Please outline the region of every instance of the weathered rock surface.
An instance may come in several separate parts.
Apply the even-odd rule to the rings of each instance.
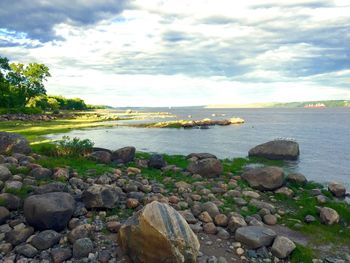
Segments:
[[[4,154],[19,153],[27,154],[31,152],[31,147],[30,149],[29,142],[22,136],[17,134],[5,132],[0,132],[0,154]]]
[[[126,221],[119,231],[118,236],[118,243],[126,255],[130,258],[132,262],[146,263],[159,262],[196,262],[199,251],[199,243],[197,237],[190,228],[184,218],[178,212],[168,205],[154,201],[146,206],[144,209],[137,213]]]
[[[252,169],[247,171],[242,174],[242,178],[247,181],[252,188],[260,190],[274,190],[282,186],[284,181],[284,173],[282,169],[278,167],[275,167],[272,166],[268,167],[258,168]]]
[[[75,208],[75,202],[73,198],[70,194],[66,193],[55,192],[39,195],[34,195],[27,198],[24,202],[24,215],[28,223],[36,228],[40,230],[51,229],[58,231],[63,230],[66,226],[69,220],[72,216]]]
[[[3,193],[1,194],[0,195],[0,200],[2,200],[2,205],[6,207],[7,209],[12,210],[16,210],[20,208],[22,204],[22,202],[20,198],[12,194],[8,193]]]
[[[300,184],[304,185],[307,181],[306,177],[302,174],[298,173],[291,173],[293,174],[289,174],[286,178],[287,181],[293,183]]]
[[[148,162],[148,167],[158,169],[160,169],[166,166],[166,163],[162,155],[158,154],[153,154],[150,158]]]
[[[47,249],[58,243],[62,235],[53,230],[46,230],[39,233],[32,238],[31,243],[36,249],[43,250]]]
[[[51,170],[46,168],[39,167],[34,169],[30,172],[30,176],[31,176],[38,180],[50,178],[52,176],[52,172]]]
[[[210,158],[218,159],[217,158],[215,155],[208,153],[192,153],[188,155],[187,155],[186,159],[196,158],[196,159],[200,160]]]
[[[346,193],[346,189],[345,186],[335,182],[331,183],[328,186],[329,191],[335,196],[338,197],[345,197]]]
[[[101,185],[95,184],[91,186],[88,189],[83,192],[82,197],[84,203],[87,208],[114,208],[118,205],[119,197],[119,196],[122,192],[122,191],[119,187],[115,187],[107,185]]]
[[[24,226],[22,227],[13,229],[5,234],[5,240],[15,246],[26,241],[34,232],[34,231],[33,227],[28,227]]]
[[[293,251],[296,247],[296,246],[293,241],[292,242],[289,238],[282,236],[277,236],[274,241],[272,247],[271,251],[273,255],[277,256],[278,258],[283,259],[289,256]]]
[[[223,167],[221,163],[218,159],[212,158],[205,158],[207,159],[202,159],[195,161],[191,161],[186,169],[193,174],[199,174],[204,177],[209,178],[211,178],[219,176],[223,171]]]
[[[131,146],[129,146],[117,150],[113,152],[111,157],[112,161],[122,163],[126,163],[130,162],[134,160],[136,148]]]
[[[89,155],[91,159],[101,163],[107,163],[111,162],[112,156],[113,155],[109,152],[105,151],[95,151]]]
[[[247,227],[242,227],[237,229],[235,233],[235,239],[238,241],[243,243],[249,247],[255,249],[263,246],[267,246],[271,245],[273,241],[276,236],[276,233],[272,230],[271,229],[260,226],[245,226]]]
[[[0,225],[4,224],[6,221],[10,216],[10,212],[9,211],[6,207],[0,206]]]
[[[0,165],[0,181],[5,181],[9,179],[12,175],[10,171],[6,166],[2,165]]]
[[[267,142],[263,144],[261,144],[249,150],[249,156],[254,157],[261,157],[274,160],[297,160],[300,153],[299,149],[299,145],[297,142],[288,140],[275,140],[273,141]]]
[[[320,209],[320,218],[321,222],[328,225],[332,225],[338,223],[340,219],[340,217],[337,211],[331,208],[325,207],[321,208]]]

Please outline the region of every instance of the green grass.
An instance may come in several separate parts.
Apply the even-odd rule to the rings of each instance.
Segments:
[[[14,166],[10,166],[9,169],[11,172],[11,173],[15,175],[16,174],[22,174],[26,175],[30,173],[29,172],[32,170],[28,167],[20,166],[18,167]]]
[[[314,258],[312,249],[305,247],[299,244],[296,244],[296,247],[291,256],[291,263],[311,263],[313,258]]]
[[[24,199],[33,191],[33,188],[30,186],[25,185],[21,187],[23,188],[17,189],[11,189],[13,188],[5,189],[6,194],[7,193],[9,193],[17,196],[23,200]]]
[[[254,157],[250,157],[248,158],[243,158],[225,159],[222,161],[224,170],[224,172],[230,172],[236,175],[242,172],[245,166],[249,165],[250,164],[261,164],[271,166],[283,166],[283,161],[270,160],[263,158]]]
[[[67,157],[47,157],[47,158],[39,160],[38,159],[38,163],[44,167],[54,169],[52,168],[59,167],[69,167],[77,171],[80,177],[86,177],[90,176],[88,172],[93,170],[94,172],[93,174],[97,176],[103,174],[107,172],[112,172],[113,168],[114,167],[102,164],[99,164],[94,161],[81,157],[73,157],[75,158]]]

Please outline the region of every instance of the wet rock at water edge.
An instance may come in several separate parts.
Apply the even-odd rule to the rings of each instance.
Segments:
[[[289,140],[275,140],[273,141],[267,142],[259,145],[249,150],[249,156],[252,157],[261,157],[274,160],[297,160],[299,156],[300,152],[299,149],[299,145],[297,142]]]

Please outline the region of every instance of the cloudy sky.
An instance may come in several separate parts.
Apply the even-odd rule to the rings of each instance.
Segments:
[[[165,106],[250,103],[276,101],[294,101],[328,99],[350,99],[350,0],[247,0],[243,1],[221,0],[65,0],[0,0],[0,54],[16,62],[38,62],[48,65],[52,75],[47,84],[48,93],[70,97],[81,97],[90,103],[117,106]]]

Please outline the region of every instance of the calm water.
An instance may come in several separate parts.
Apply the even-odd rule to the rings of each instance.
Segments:
[[[242,117],[247,122],[242,125],[222,127],[214,127],[207,130],[193,129],[154,129],[121,127],[73,131],[67,134],[73,137],[89,138],[95,142],[95,146],[105,147],[111,149],[115,149],[125,146],[132,145],[141,151],[175,154],[188,154],[192,152],[210,152],[221,158],[246,157],[248,150],[258,144],[280,137],[294,138],[299,142],[301,150],[300,161],[288,163],[288,169],[305,174],[308,179],[323,182],[336,181],[344,183],[350,190],[350,108],[328,109],[191,109],[177,108],[175,109],[162,109],[177,115],[179,119],[187,119],[190,114],[193,119],[212,118],[229,118],[235,116]],[[62,135],[54,135],[49,138],[61,138]],[[212,117],[212,113],[218,116]],[[159,108],[154,111],[161,111]]]

